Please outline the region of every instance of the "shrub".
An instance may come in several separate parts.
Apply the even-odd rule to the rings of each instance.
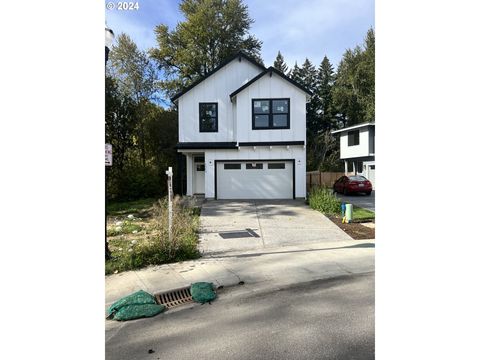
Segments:
[[[308,201],[311,208],[319,211],[325,214],[330,215],[335,215],[341,213],[341,203],[332,192],[331,188],[323,187],[314,187],[310,192],[308,197]]]

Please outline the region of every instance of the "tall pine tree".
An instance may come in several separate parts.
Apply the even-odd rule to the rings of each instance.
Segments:
[[[334,107],[332,90],[335,80],[335,75],[333,67],[326,55],[324,57],[318,69],[318,93],[320,105],[320,125],[323,130],[328,130],[337,128],[336,117],[336,112]]]
[[[284,58],[280,51],[278,51],[278,53],[273,65],[273,67],[280,71],[284,74],[287,74],[288,68],[287,64],[285,63]]]
[[[297,63],[297,61],[295,61],[294,67],[288,71],[287,76],[296,81],[300,83],[302,83],[301,73],[300,68]]]
[[[313,93],[313,94],[310,100],[307,104],[306,125],[307,137],[307,141],[312,139],[317,133],[320,129],[319,116],[320,104],[320,100],[318,94],[318,74],[316,68],[308,58],[306,58],[302,66],[299,70],[299,78],[298,82]]]

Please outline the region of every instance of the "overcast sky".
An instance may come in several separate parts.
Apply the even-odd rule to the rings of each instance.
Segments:
[[[345,49],[361,44],[368,29],[374,26],[374,0],[243,0],[248,6],[250,17],[256,20],[249,31],[263,42],[262,49],[262,57],[266,66],[272,65],[278,51],[281,51],[290,67],[297,61],[300,66],[307,56],[317,67],[326,54],[336,67]],[[178,8],[179,0],[138,0],[139,10],[130,11],[110,10],[106,9],[106,24],[117,34],[124,32],[130,36],[142,50],[156,46],[154,31],[155,26],[162,23],[174,28],[178,22],[184,19]]]

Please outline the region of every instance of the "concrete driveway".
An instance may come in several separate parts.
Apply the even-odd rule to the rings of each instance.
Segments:
[[[240,201],[210,200],[203,204],[200,219],[201,223],[200,234],[200,250],[204,253],[220,253],[282,246],[314,243],[321,242],[344,241],[352,239],[321,213],[311,209],[301,200],[260,200]]]
[[[346,196],[342,194],[336,193],[336,195],[340,200],[344,202],[353,204],[360,207],[364,208],[368,210],[375,211],[375,191],[372,191],[371,195],[369,196],[362,194],[356,194],[348,195]]]

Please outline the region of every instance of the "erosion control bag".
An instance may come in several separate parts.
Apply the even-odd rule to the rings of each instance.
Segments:
[[[216,294],[213,288],[213,284],[208,282],[198,282],[191,285],[190,292],[194,301],[202,304],[213,300],[216,298]]]
[[[156,303],[154,296],[142,290],[140,290],[117,301],[108,308],[108,319],[112,319],[122,321],[154,316],[161,312],[165,309],[165,306]]]

